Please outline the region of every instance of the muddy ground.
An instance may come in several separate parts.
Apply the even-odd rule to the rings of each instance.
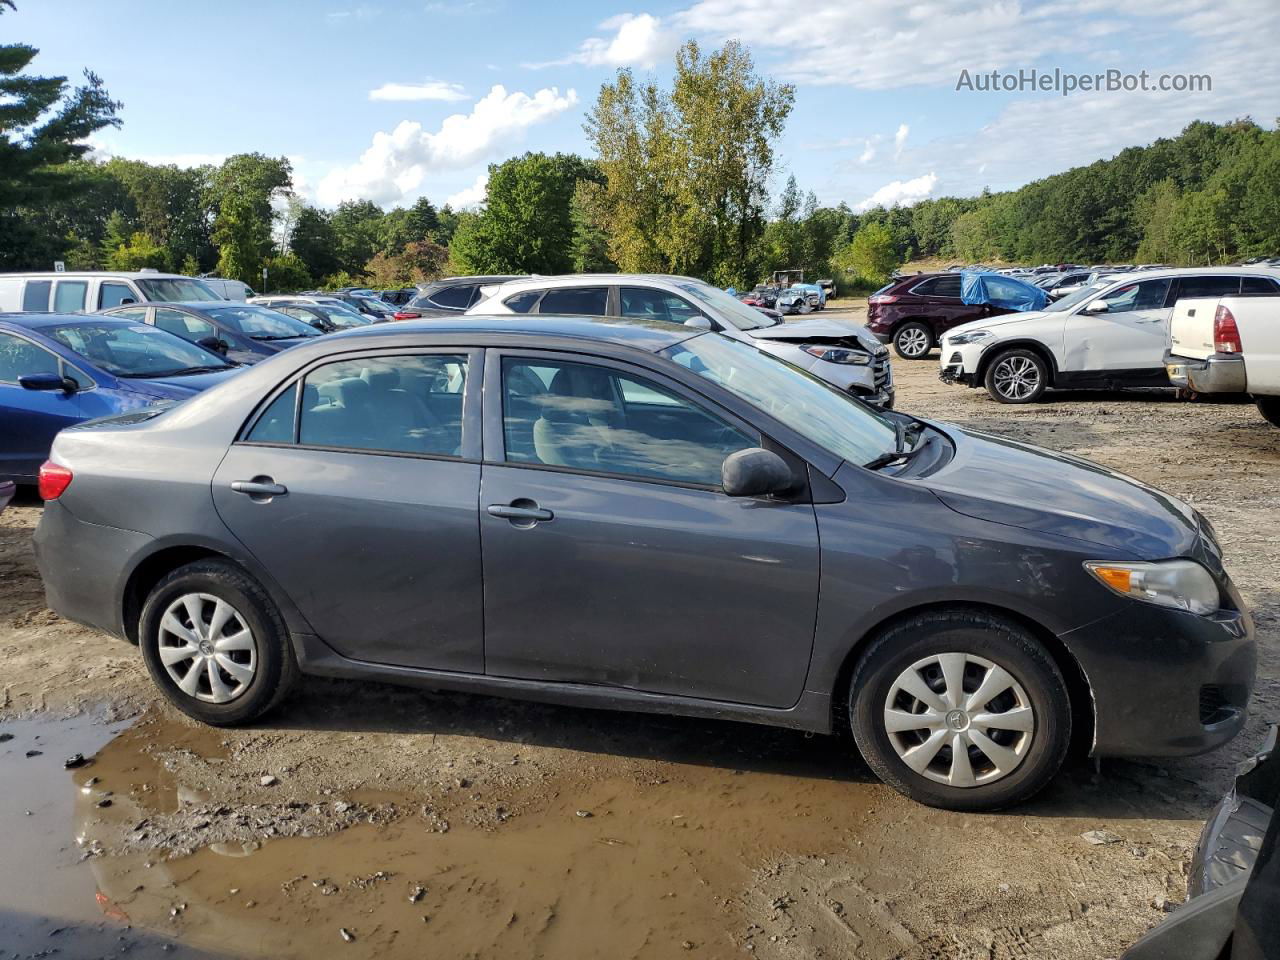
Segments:
[[[912,804],[873,780],[848,741],[726,723],[532,705],[355,683],[310,680],[268,723],[235,732],[200,728],[158,701],[133,648],[57,618],[46,609],[29,542],[41,508],[28,497],[0,516],[0,737],[0,830],[0,957],[97,956],[637,958],[754,956],[766,958],[1112,958],[1183,899],[1190,853],[1206,811],[1227,786],[1233,765],[1259,745],[1266,722],[1280,722],[1280,435],[1244,403],[1187,404],[1158,392],[1054,394],[1051,401],[1017,409],[936,380],[936,352],[930,361],[894,364],[902,409],[1093,458],[1190,500],[1214,521],[1236,580],[1255,611],[1262,646],[1252,723],[1226,750],[1198,759],[1073,766],[1035,801],[1008,813],[981,816],[944,813]],[[1091,845],[1080,834],[1106,830],[1115,842]],[[76,770],[62,766],[76,752],[91,758]]]

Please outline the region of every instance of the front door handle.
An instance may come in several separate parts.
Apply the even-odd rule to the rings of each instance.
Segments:
[[[288,491],[285,486],[274,482],[268,477],[257,477],[250,481],[235,481],[231,483],[231,489],[235,492],[247,495],[255,499],[268,498],[285,495]]]
[[[530,525],[537,522],[551,521],[554,517],[553,511],[539,507],[535,501],[524,499],[518,499],[508,505],[498,504],[492,504],[487,507],[488,514],[494,517],[508,519],[517,524]]]

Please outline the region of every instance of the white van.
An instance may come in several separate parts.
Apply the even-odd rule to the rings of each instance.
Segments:
[[[205,282],[195,278],[149,270],[136,272],[91,271],[14,273],[0,274],[0,312],[39,312],[47,311],[63,313],[92,312],[133,302],[163,301],[168,302],[224,300]]]
[[[201,277],[202,281],[226,300],[244,301],[257,296],[256,292],[246,284],[238,280],[213,277]]]

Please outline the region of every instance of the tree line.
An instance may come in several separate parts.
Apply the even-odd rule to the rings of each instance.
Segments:
[[[28,72],[37,50],[25,44],[0,45],[0,270],[47,269],[58,259],[70,269],[156,269],[236,278],[271,291],[362,283],[381,288],[418,284],[452,273],[662,272],[700,276],[719,285],[749,286],[779,269],[803,268],[809,278],[834,277],[846,289],[879,285],[899,263],[924,255],[970,262],[1113,262],[1218,263],[1245,256],[1280,254],[1280,134],[1245,119],[1222,125],[1196,121],[1178,135],[1005,192],[929,199],[908,207],[876,208],[856,213],[847,205],[822,206],[790,176],[775,197],[776,144],[794,104],[795,90],[758,74],[747,49],[735,41],[708,53],[691,40],[678,51],[669,88],[623,70],[603,86],[583,125],[595,155],[528,153],[490,166],[485,203],[459,212],[426,199],[387,210],[366,200],[348,201],[326,211],[297,197],[289,160],[250,153],[191,168],[93,156],[85,140],[96,131],[121,125],[121,108],[91,71],[80,86]]]

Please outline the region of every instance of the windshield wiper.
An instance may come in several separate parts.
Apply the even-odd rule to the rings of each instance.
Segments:
[[[894,421],[895,439],[895,450],[879,455],[863,465],[867,469],[875,470],[896,462],[908,462],[920,454],[930,445],[931,437],[927,437],[915,447],[910,448],[906,446],[906,428],[901,421]]]
[[[307,334],[298,333],[300,334],[275,335],[263,334],[249,334],[250,338],[256,341],[276,341],[288,339],[292,339],[307,336]]]
[[[165,374],[162,376],[178,376],[201,373],[219,371],[233,368],[231,364],[222,364],[218,365],[207,365],[191,367]]]

